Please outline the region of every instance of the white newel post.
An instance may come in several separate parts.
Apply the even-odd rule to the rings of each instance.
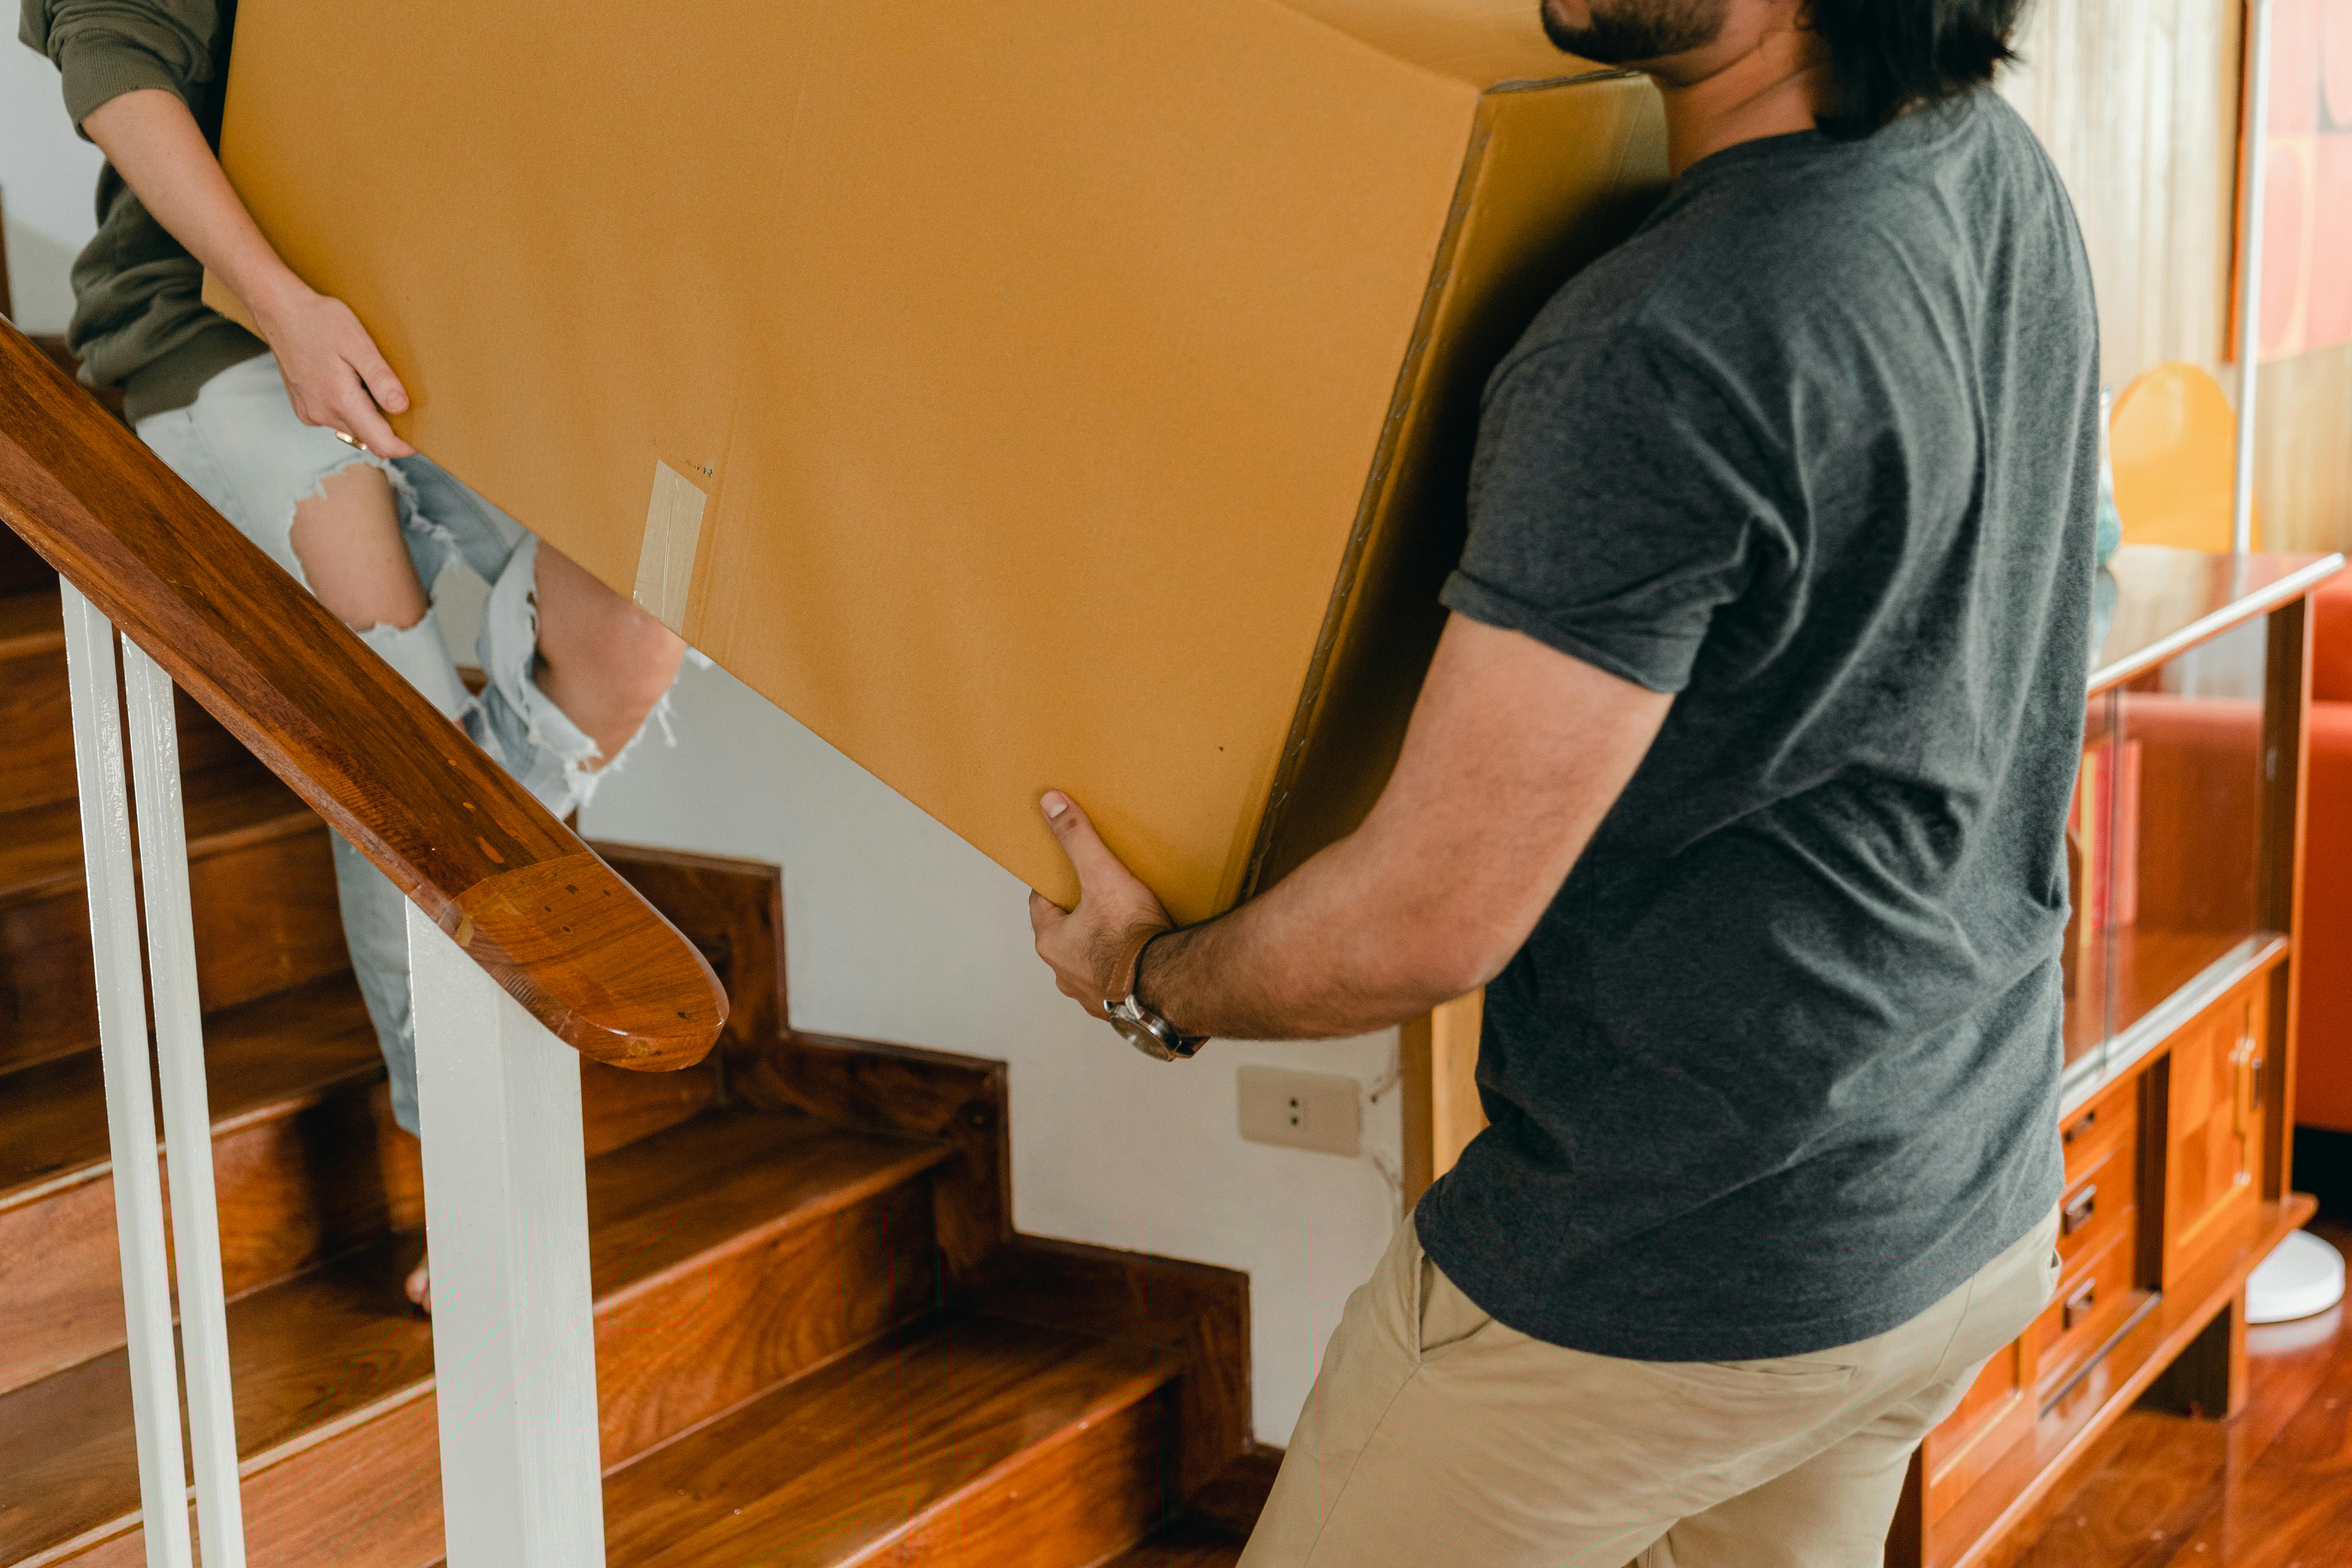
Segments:
[[[415,905],[407,909],[433,1303],[447,1568],[586,1568],[604,1563],[579,1058],[513,1001]]]
[[[66,646],[116,1217],[123,1290],[145,1552],[148,1568],[188,1568],[192,1561],[172,1304],[148,1045],[144,978],[135,894],[130,800],[125,774],[113,627],[74,586],[61,578]]]

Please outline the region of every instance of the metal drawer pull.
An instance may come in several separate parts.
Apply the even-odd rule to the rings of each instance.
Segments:
[[[2070,1331],[2078,1326],[2090,1313],[2095,1302],[2097,1281],[2094,1279],[2086,1282],[2066,1300],[2062,1311],[2062,1331]]]
[[[2096,1121],[2095,1110],[2087,1111],[2064,1128],[2062,1137],[2063,1143],[2072,1144],[2093,1129]]]
[[[2094,1216],[2097,1189],[2095,1184],[2088,1184],[2069,1197],[2062,1211],[2062,1234],[2072,1236],[2085,1226]]]

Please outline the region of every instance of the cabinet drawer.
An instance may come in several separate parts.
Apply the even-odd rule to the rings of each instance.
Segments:
[[[2062,1386],[2127,1321],[2146,1293],[2135,1289],[2132,1210],[2118,1213],[2105,1244],[2065,1269],[2057,1295],[2030,1332],[2038,1339],[2037,1378],[2044,1398]]]
[[[2069,1187],[2119,1148],[2137,1151],[2141,1083],[2137,1075],[2112,1086],[2093,1100],[2090,1104],[2061,1121],[2067,1184]]]
[[[2074,1274],[2078,1264],[2099,1251],[2116,1236],[2128,1231],[2137,1205],[2138,1159],[2135,1142],[2110,1143],[2102,1158],[2078,1173],[2070,1170],[2060,1208],[2060,1232],[2057,1247],[2065,1273]]]

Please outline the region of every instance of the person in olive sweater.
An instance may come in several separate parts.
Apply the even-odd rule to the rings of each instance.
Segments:
[[[142,440],[560,816],[587,799],[602,767],[631,743],[672,685],[685,649],[678,637],[402,442],[385,417],[408,406],[402,383],[349,307],[306,286],[259,232],[216,158],[236,0],[22,0],[20,37],[58,67],[67,113],[107,155],[97,193],[99,231],[72,268],[76,305],[68,337],[89,384],[122,388],[127,416]],[[387,1061],[395,1120],[412,1134],[418,1127],[402,895],[356,852],[336,841],[339,896],[353,966]],[[431,594],[446,568],[461,562],[492,584],[477,652],[488,684],[478,698],[461,682],[436,621]],[[207,268],[248,308],[259,337],[201,301]],[[420,1265],[409,1294],[429,1310],[429,1279]]]

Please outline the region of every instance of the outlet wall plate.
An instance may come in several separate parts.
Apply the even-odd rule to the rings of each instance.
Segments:
[[[1302,1072],[1268,1067],[1243,1066],[1238,1070],[1239,1131],[1244,1140],[1349,1157],[1357,1156],[1361,1149],[1362,1097],[1360,1080],[1349,1075]]]

